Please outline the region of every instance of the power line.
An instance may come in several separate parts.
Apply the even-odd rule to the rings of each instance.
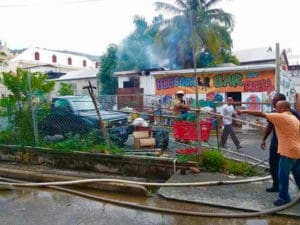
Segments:
[[[8,4],[5,3],[1,4],[0,2],[0,8],[13,8],[26,7],[37,6],[54,5],[64,5],[73,4],[90,3],[94,3],[102,1],[103,0],[70,0],[68,1],[52,1],[40,2],[42,1],[36,2],[28,2],[24,4],[24,1],[22,2],[17,3],[13,4],[12,3]]]

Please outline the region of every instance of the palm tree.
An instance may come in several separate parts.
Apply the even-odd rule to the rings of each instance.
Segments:
[[[175,5],[163,2],[156,2],[156,10],[164,10],[175,15],[170,19],[165,19],[163,22],[164,25],[157,36],[158,43],[163,47],[167,55],[171,56],[170,61],[172,67],[190,68],[194,66],[196,59],[198,66],[201,52],[209,52],[217,62],[222,62],[222,51],[230,50],[232,46],[232,40],[230,36],[234,24],[232,15],[223,11],[222,9],[214,8],[212,7],[222,0],[175,0]]]

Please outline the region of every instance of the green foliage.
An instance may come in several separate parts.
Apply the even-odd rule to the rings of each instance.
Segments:
[[[169,3],[159,2],[155,2],[157,10],[163,10],[172,13],[174,16],[170,19],[163,20],[164,27],[159,32],[156,38],[162,51],[166,52],[170,60],[170,66],[180,68],[190,68],[194,66],[194,55],[196,59],[197,67],[202,66],[209,66],[215,64],[224,62],[221,52],[223,50],[229,50],[232,46],[232,40],[230,36],[230,33],[233,27],[233,22],[232,15],[223,11],[222,9],[214,8],[214,7],[218,1],[212,0],[203,1],[193,0],[177,0],[174,5]],[[207,51],[211,56],[208,58],[204,58],[200,56],[203,51]],[[201,63],[201,59],[206,61]]]
[[[17,111],[14,116],[13,125],[15,126],[11,126],[5,130],[1,131],[0,134],[0,143],[5,144],[15,144],[24,146],[28,145],[31,146],[35,144],[33,129],[31,115],[32,114],[28,111]]]
[[[181,154],[177,156],[177,161],[180,163],[185,163],[190,161],[195,162],[196,162],[200,163],[201,159],[201,155],[196,153],[194,154]]]
[[[28,107],[29,95],[29,88],[28,81],[29,71],[17,68],[16,74],[9,72],[8,73],[4,72],[3,75],[3,83],[8,89],[11,93],[8,97],[4,97],[9,99],[8,101],[10,105],[18,104],[19,110],[22,110],[23,107]],[[40,72],[30,73],[31,87],[32,93],[35,93],[41,97],[41,95],[46,94],[53,90],[55,83],[54,81],[47,81],[48,77],[47,75]]]
[[[74,90],[71,84],[62,82],[61,84],[60,82],[60,87],[58,93],[59,91],[59,95],[63,96],[68,95],[74,95]]]
[[[120,148],[116,146],[112,146],[108,147],[105,143],[100,143],[99,145],[96,133],[92,131],[92,132],[89,133],[84,135],[74,134],[70,133],[66,135],[65,139],[61,141],[52,143],[50,144],[45,144],[46,147],[49,147],[54,149],[61,150],[64,152],[82,151],[91,152],[108,153],[117,154],[121,154],[123,150]]]
[[[116,94],[117,88],[117,80],[113,75],[115,71],[117,64],[117,46],[113,45],[110,45],[107,50],[107,51],[101,58],[101,65],[100,70],[97,76],[100,82],[101,88],[101,94],[104,95],[111,95]]]
[[[123,149],[119,147],[114,145],[110,146],[106,146],[108,145],[104,143],[96,145],[88,150],[90,151],[88,152],[99,152],[104,153],[117,154],[121,154],[123,153]]]
[[[159,30],[161,23],[162,17],[161,15],[154,18],[151,24],[148,24],[144,17],[139,16],[135,16],[133,23],[135,24],[135,28],[134,32],[124,39],[118,49],[118,64],[116,69],[117,71],[130,70],[142,70],[155,67],[158,67],[158,63],[160,60],[159,54],[156,54],[155,37]]]
[[[29,101],[31,101],[34,106],[40,110],[44,110],[47,108],[47,104],[43,96],[53,90],[55,84],[53,81],[47,82],[48,76],[39,72],[29,73],[29,71],[17,68],[16,74],[11,72],[6,73],[5,71],[3,74],[3,83],[11,93],[7,96],[5,96],[0,99],[0,106],[7,110],[1,114],[7,116],[13,126],[11,127],[13,133],[14,131],[16,137],[13,143],[23,145],[34,145],[35,143],[33,129],[33,124],[30,106]],[[8,140],[10,131],[7,131],[7,133],[3,133],[1,138]],[[28,83],[30,77],[30,87]],[[38,112],[38,117],[41,116]],[[29,92],[31,87],[31,93]]]
[[[83,150],[87,150],[89,147],[94,146],[97,140],[95,133],[91,132],[91,133],[84,135],[69,133],[68,133],[63,141],[56,142],[51,144],[50,145],[51,148],[58,149],[66,151]]]
[[[23,146],[28,145],[34,146],[35,145],[34,132],[32,122],[31,112],[27,111],[17,111],[15,115],[15,130],[18,136],[19,144]]]
[[[197,67],[209,67],[226,62],[238,63],[236,59],[231,54],[232,40],[230,34],[233,27],[232,15],[225,12],[221,9],[213,8],[218,1],[212,0],[205,1],[191,0],[178,0],[174,5],[162,2],[155,2],[157,10],[164,10],[168,12],[173,13],[174,17],[170,19],[165,19],[161,14],[153,18],[152,22],[148,23],[142,16],[135,16],[133,22],[135,25],[135,29],[128,37],[123,40],[119,46],[114,45],[110,45],[106,52],[101,58],[101,65],[98,77],[101,87],[101,94],[105,95],[116,94],[117,86],[117,82],[113,75],[115,71],[142,70],[158,67],[181,68],[190,68],[194,67],[194,55],[196,61]]]
[[[205,170],[212,172],[223,172],[236,175],[247,176],[253,176],[257,174],[257,172],[254,167],[249,164],[245,162],[238,162],[231,160],[227,159],[223,156],[222,152],[213,149],[213,150],[204,151],[203,156],[202,165]]]
[[[11,129],[6,129],[8,130],[4,130],[0,131],[0,144],[19,144],[15,142],[19,139],[17,134],[15,130]]]
[[[226,163],[225,167],[224,167],[226,172],[227,170],[228,172],[236,175],[247,176],[253,176],[257,174],[257,173],[254,167],[245,162],[237,162],[230,160],[229,159]]]
[[[207,170],[212,172],[216,172],[222,170],[224,167],[226,159],[225,158],[221,152],[217,150],[210,150],[208,151],[204,151],[203,156],[203,162],[202,166]]]
[[[15,103],[14,100],[8,97],[2,97],[0,100],[0,107],[1,111],[0,112],[0,116],[9,116],[13,115],[13,111],[11,110],[14,110]]]

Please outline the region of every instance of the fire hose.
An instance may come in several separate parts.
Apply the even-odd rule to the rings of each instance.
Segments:
[[[300,197],[300,191],[298,191],[297,195],[292,201],[285,205],[268,209],[258,212],[227,213],[217,213],[197,212],[193,212],[184,210],[180,210],[165,208],[141,205],[133,203],[121,201],[93,195],[63,187],[58,187],[53,185],[69,185],[82,183],[103,182],[112,182],[116,183],[117,182],[127,184],[132,184],[148,186],[180,187],[187,186],[197,186],[220,185],[237,184],[253,182],[265,180],[270,179],[270,175],[265,177],[261,177],[248,179],[244,179],[231,181],[213,181],[205,182],[183,183],[157,183],[137,182],[125,180],[115,179],[86,179],[70,181],[51,182],[31,183],[26,183],[14,180],[11,182],[0,182],[0,187],[28,187],[46,187],[57,190],[73,194],[90,199],[107,202],[112,204],[133,208],[154,211],[162,213],[169,213],[190,216],[216,217],[229,218],[240,218],[255,217],[269,214],[278,212],[288,208],[294,205],[299,201]],[[1,178],[0,179],[12,181],[11,179]]]

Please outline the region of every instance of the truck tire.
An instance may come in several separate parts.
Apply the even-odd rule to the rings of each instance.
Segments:
[[[110,139],[112,143],[120,147],[123,147],[125,142],[127,141],[128,137],[128,135],[127,134],[119,135],[121,134],[116,135],[118,134],[110,134],[109,137],[110,135]]]
[[[160,149],[165,150],[168,148],[169,140],[169,130],[167,128],[163,128],[159,127],[157,128],[153,128],[152,135],[154,139],[155,137],[155,147]]]

